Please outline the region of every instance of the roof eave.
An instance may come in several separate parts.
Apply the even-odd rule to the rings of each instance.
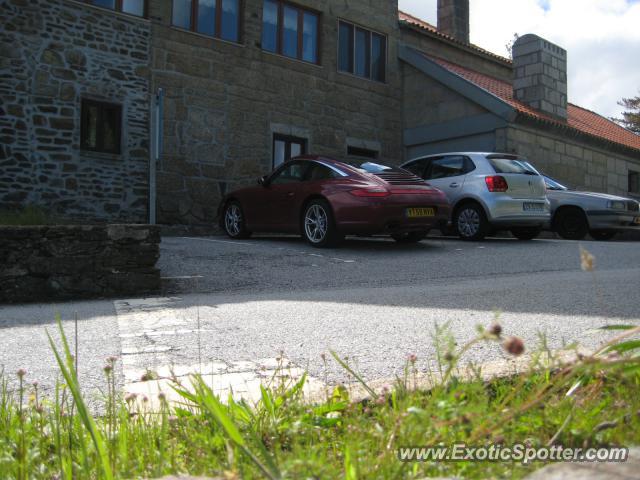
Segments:
[[[483,49],[472,44],[468,44],[457,40],[442,33],[430,30],[405,20],[399,20],[400,26],[430,37],[441,42],[454,47],[482,57],[485,59],[495,62],[507,68],[512,68],[513,65],[511,60]]]
[[[574,137],[591,143],[606,149],[615,151],[622,154],[635,158],[640,159],[640,150],[630,146],[596,135],[585,132],[569,125],[532,115],[528,113],[520,111],[516,111],[516,115],[512,123],[519,124],[524,124],[531,123],[537,125],[542,125],[548,128],[550,127],[564,134],[569,133]]]
[[[515,119],[517,112],[512,106],[497,96],[478,86],[472,82],[454,73],[428,58],[419,51],[407,45],[400,45],[398,52],[399,58],[428,76],[489,111],[509,122],[511,122]]]

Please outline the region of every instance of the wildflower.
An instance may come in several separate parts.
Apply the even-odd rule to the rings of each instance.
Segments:
[[[496,322],[494,322],[490,327],[489,332],[492,336],[493,335],[499,338],[502,332],[502,328],[500,324]]]
[[[147,399],[149,398],[145,395],[142,396],[142,401],[145,403],[147,403],[149,399]]]
[[[158,398],[160,402],[165,402],[166,400],[166,394],[164,392],[160,392],[158,395]]]
[[[110,363],[107,364],[103,366],[103,370],[106,374],[110,374],[113,369],[113,368],[112,364],[108,364]]]
[[[323,351],[320,356],[324,363],[325,361],[326,363],[326,355]]]
[[[582,270],[586,272],[590,272],[594,270],[595,264],[595,257],[588,251],[582,247],[580,247],[580,252],[581,266]]]
[[[35,389],[37,389],[38,385],[39,385],[38,381],[33,381],[32,383],[32,387]]]
[[[27,373],[26,369],[20,368],[16,373],[19,378],[22,379]]]
[[[110,356],[106,359],[108,364],[113,364],[117,361],[118,357],[114,356]]]
[[[135,401],[137,397],[137,394],[135,393],[130,393],[125,396],[125,400],[127,403],[131,403]]]
[[[443,357],[445,361],[449,362],[453,361],[455,357],[454,356],[452,352],[446,352]]]
[[[412,353],[408,356],[408,360],[413,366],[416,363],[417,359],[417,355]]]
[[[376,404],[379,405],[385,405],[387,402],[385,397],[383,396],[379,396],[375,401]]]
[[[510,337],[504,341],[503,346],[506,351],[510,354],[516,356],[522,355],[525,349],[524,342],[520,338],[514,337]]]

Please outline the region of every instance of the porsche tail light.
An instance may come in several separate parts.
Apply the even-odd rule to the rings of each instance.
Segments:
[[[508,184],[506,180],[503,176],[486,176],[485,180],[487,187],[490,192],[506,192],[508,189]]]
[[[358,197],[386,197],[390,195],[389,191],[383,188],[378,188],[373,187],[369,188],[361,188],[349,191],[351,194]]]

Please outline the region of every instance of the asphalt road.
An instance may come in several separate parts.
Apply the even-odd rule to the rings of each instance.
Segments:
[[[478,324],[489,325],[498,314],[506,334],[522,336],[528,349],[535,349],[543,335],[552,349],[576,343],[592,348],[606,337],[590,330],[609,323],[639,323],[640,245],[636,242],[582,242],[597,260],[594,273],[580,270],[579,242],[548,240],[525,242],[507,239],[492,239],[479,243],[434,237],[415,245],[399,245],[387,239],[352,239],[336,250],[316,250],[296,238],[267,237],[235,242],[222,237],[194,238],[163,237],[161,261],[164,290],[160,298],[152,299],[0,307],[1,363],[11,378],[21,366],[29,371],[28,381],[36,379],[50,388],[57,375],[44,331],[53,329],[55,312],[60,312],[70,333],[77,310],[80,335],[79,353],[81,378],[86,390],[96,397],[104,384],[101,368],[107,355],[119,355],[125,371],[120,371],[119,381],[148,369],[225,362],[234,365],[283,355],[321,380],[344,381],[347,376],[333,361],[323,362],[322,354],[334,349],[370,380],[399,374],[408,354],[417,354],[420,369],[430,368],[435,357],[435,326],[447,324],[458,344],[472,337]],[[498,344],[475,347],[467,358],[479,362],[499,359],[504,355]]]

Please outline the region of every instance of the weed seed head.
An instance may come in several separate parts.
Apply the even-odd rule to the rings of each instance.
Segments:
[[[580,247],[580,251],[581,267],[583,271],[588,272],[593,272],[595,265],[595,257],[588,251],[582,247]]]
[[[408,356],[408,360],[412,365],[416,365],[415,364],[417,360],[417,355],[412,353]]]
[[[508,337],[503,344],[504,349],[510,354],[516,356],[522,355],[525,349],[524,342],[520,338],[516,337]]]
[[[489,331],[490,334],[496,336],[496,337],[500,337],[502,333],[502,328],[500,324],[496,322],[491,325]]]
[[[24,368],[21,368],[17,370],[16,374],[20,380],[26,376],[27,372]]]

